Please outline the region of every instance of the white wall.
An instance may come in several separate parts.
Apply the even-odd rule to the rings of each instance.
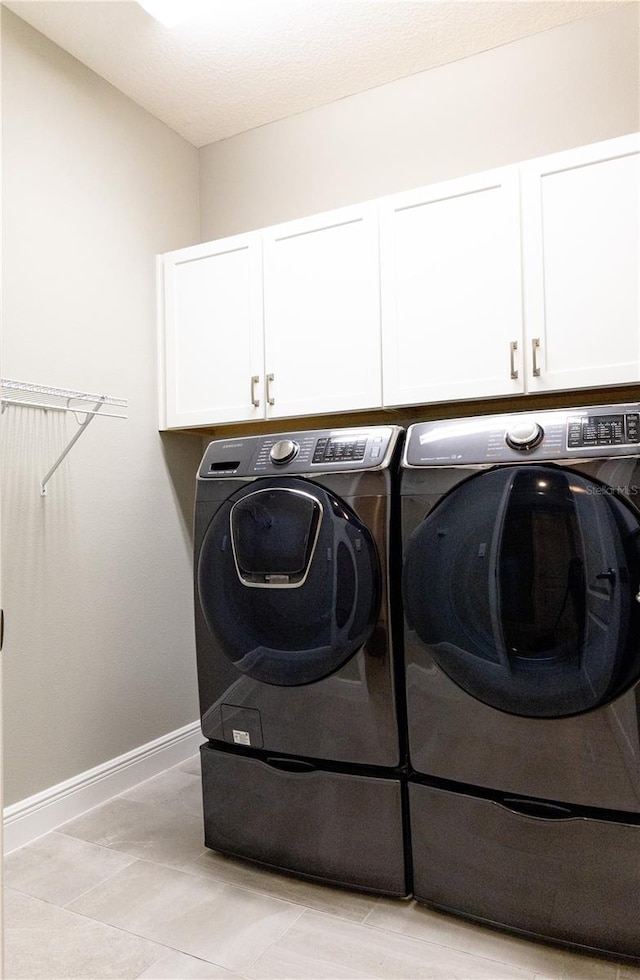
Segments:
[[[612,4],[611,10],[433,70],[394,82],[205,147],[201,151],[202,242],[422,185],[629,133],[640,128],[638,59],[640,48],[637,5]]]
[[[190,512],[200,439],[158,434],[155,374],[155,254],[198,240],[198,151],[16,17],[2,9],[3,218],[3,306],[2,375],[8,378],[119,396],[129,399],[128,421],[95,418],[51,481],[47,498],[39,495],[39,481],[76,429],[74,418],[32,409],[7,408],[0,423],[1,489],[3,497],[3,601],[6,614],[4,661],[4,750],[5,804],[10,805],[198,719],[191,599]]]

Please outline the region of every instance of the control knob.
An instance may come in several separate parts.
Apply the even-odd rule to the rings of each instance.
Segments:
[[[533,449],[541,443],[544,436],[544,431],[541,425],[534,421],[523,421],[517,423],[508,430],[505,437],[506,443],[512,448],[519,451],[525,451]]]
[[[292,440],[288,439],[284,439],[275,443],[271,449],[270,454],[270,458],[271,462],[277,465],[282,465],[287,463],[294,459],[298,453],[299,449],[299,444]]]

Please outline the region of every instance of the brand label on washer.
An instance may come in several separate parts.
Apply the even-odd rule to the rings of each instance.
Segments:
[[[234,743],[245,745],[250,745],[251,741],[249,732],[245,731],[237,730],[233,729],[232,734]]]

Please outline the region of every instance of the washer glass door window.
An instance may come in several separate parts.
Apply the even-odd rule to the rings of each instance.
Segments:
[[[317,496],[303,490],[272,487],[259,490],[242,498],[233,505],[230,516],[231,541],[237,574],[243,584],[260,588],[297,588],[304,584],[310,569],[322,521],[323,507]]]
[[[380,609],[381,575],[378,553],[370,531],[344,502],[325,489],[309,481],[294,478],[262,479],[233,494],[217,512],[204,536],[197,569],[198,597],[208,626],[238,670],[259,681],[284,686],[301,685],[322,679],[341,667],[370,637]]]
[[[506,466],[470,478],[445,496],[413,533],[406,548],[403,587],[407,620],[441,668],[461,687],[481,701],[505,711],[526,716],[555,717],[586,711],[613,698],[640,674],[640,606],[636,598],[640,589],[640,521],[637,513],[608,488],[577,473],[551,465]]]

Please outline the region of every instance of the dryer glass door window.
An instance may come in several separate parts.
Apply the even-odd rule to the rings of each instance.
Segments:
[[[234,494],[217,512],[205,534],[197,565],[198,598],[207,624],[226,655],[240,672],[260,681],[283,686],[307,684],[324,678],[342,666],[370,637],[380,609],[381,573],[377,551],[371,534],[349,507],[327,490],[301,478],[263,479]]]
[[[637,600],[640,583],[640,525],[637,514],[604,486],[576,473],[549,464],[501,468],[472,477],[443,498],[412,535],[406,547],[403,584],[407,620],[441,668],[463,688],[483,702],[505,711],[526,716],[563,716],[585,711],[607,701],[640,674]]]
[[[557,662],[578,663],[583,647],[586,616],[585,563],[587,556],[584,552],[575,500],[568,482],[561,472],[547,470],[543,473],[528,467],[517,473],[510,488],[498,552],[498,599],[505,656],[515,663]]]

